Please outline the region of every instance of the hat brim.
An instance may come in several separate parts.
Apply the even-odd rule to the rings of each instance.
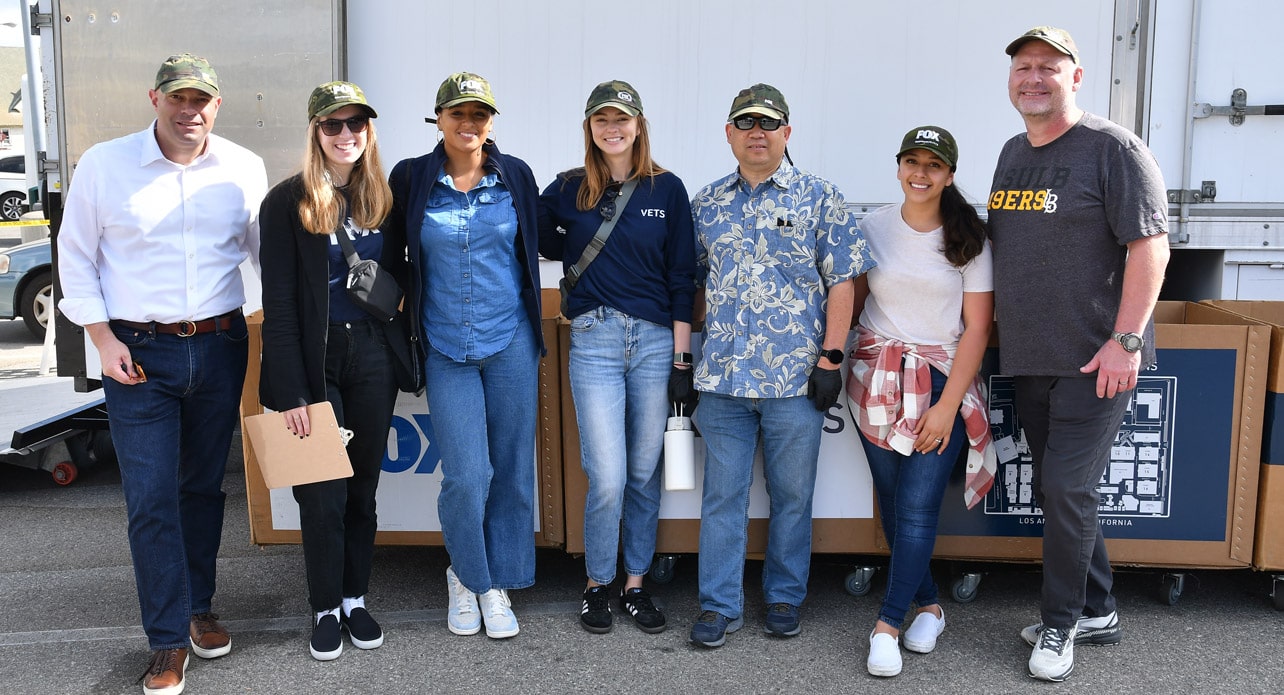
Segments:
[[[641,110],[632,105],[619,101],[607,101],[593,107],[585,112],[586,117],[590,116],[607,107],[613,107],[618,109],[632,117],[637,117],[641,112]]]
[[[1077,65],[1079,61],[1076,53],[1063,44],[1047,37],[1035,36],[1022,36],[1010,43],[1005,50],[1006,54],[1010,56],[1015,56],[1022,46],[1031,41],[1041,41],[1071,58]]]
[[[728,117],[728,121],[734,120],[740,116],[753,113],[754,114],[764,115],[787,122],[788,119],[786,114],[780,110],[765,106],[753,105],[732,112]]]
[[[942,148],[930,145],[917,144],[902,148],[896,155],[897,160],[907,152],[919,149],[925,150],[931,152],[936,155],[951,168],[956,168],[958,162],[951,159],[951,155]]]
[[[217,97],[219,94],[219,89],[215,86],[200,80],[189,78],[180,78],[163,83],[155,88],[162,93],[168,94],[179,89],[188,88],[194,88],[208,95]]]
[[[322,117],[327,116],[347,106],[358,106],[365,110],[370,118],[378,118],[377,112],[370,105],[359,102],[351,101],[332,104],[318,111],[313,117]]]
[[[488,101],[475,95],[466,95],[444,102],[436,107],[439,110],[449,108],[461,104],[469,102],[474,102],[479,103],[485,106],[495,114],[499,114],[497,107],[492,101]]]

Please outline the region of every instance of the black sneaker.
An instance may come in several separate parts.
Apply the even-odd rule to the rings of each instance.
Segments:
[[[666,619],[663,613],[654,605],[648,592],[641,588],[633,588],[625,591],[620,597],[620,607],[622,611],[631,615],[640,630],[653,634],[664,631],[666,627]]]
[[[580,617],[581,627],[590,632],[600,634],[608,633],[612,627],[612,617],[609,604],[609,587],[602,585],[589,588],[584,592]]]
[[[326,661],[338,658],[342,651],[342,643],[339,619],[334,614],[325,614],[314,626],[310,642],[310,652],[313,658],[319,661]]]
[[[357,607],[352,610],[351,614],[344,617],[342,621],[342,627],[348,632],[351,643],[357,648],[369,650],[380,647],[384,642],[384,635],[379,625],[364,607]]]

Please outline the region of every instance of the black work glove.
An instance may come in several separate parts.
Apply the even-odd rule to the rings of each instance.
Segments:
[[[842,386],[842,379],[838,368],[830,369],[823,368],[818,365],[813,368],[808,380],[808,395],[813,401],[815,408],[819,411],[826,411],[837,402]]]
[[[694,368],[681,369],[675,366],[671,370],[668,385],[668,396],[671,404],[684,406],[683,415],[690,417],[698,404],[699,393],[694,387]]]

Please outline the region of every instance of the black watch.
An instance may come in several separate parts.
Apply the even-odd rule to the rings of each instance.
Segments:
[[[841,364],[844,358],[844,351],[837,349],[826,350],[822,349],[819,353],[820,357],[826,358],[831,362],[835,364]]]
[[[1138,333],[1128,333],[1112,332],[1111,338],[1120,344],[1127,353],[1135,353],[1141,349],[1144,345],[1144,340]]]

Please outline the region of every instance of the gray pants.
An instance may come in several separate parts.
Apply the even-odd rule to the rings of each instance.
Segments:
[[[1106,615],[1115,610],[1110,565],[1098,519],[1099,495],[1095,489],[1108,464],[1110,451],[1132,395],[1130,391],[1108,400],[1096,397],[1096,375],[1088,377],[1023,376],[1015,378],[1017,415],[1033,458],[1035,496],[1044,513],[1041,619],[1046,626],[1069,629],[1081,615],[1091,617]]]

